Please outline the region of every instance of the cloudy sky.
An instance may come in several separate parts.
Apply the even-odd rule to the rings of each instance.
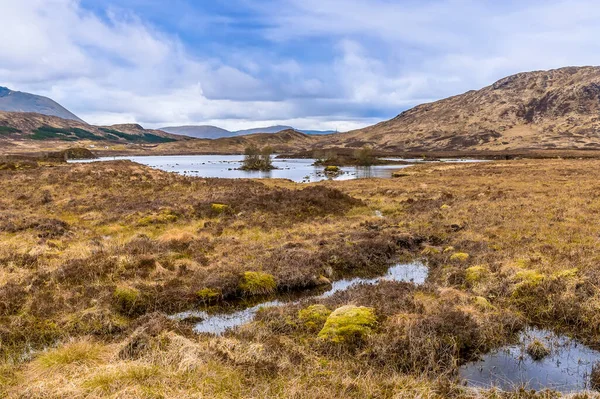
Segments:
[[[301,129],[353,129],[387,119],[414,105],[486,86],[505,76],[516,72],[573,65],[600,65],[600,7],[597,0],[165,0],[0,0],[0,86],[50,96],[84,119],[95,124],[137,122],[149,127],[188,124],[216,124],[229,130],[287,123]]]

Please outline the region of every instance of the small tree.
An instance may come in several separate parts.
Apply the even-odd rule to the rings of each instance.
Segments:
[[[262,166],[268,170],[273,169],[272,161],[271,156],[273,154],[273,150],[272,147],[268,146],[262,149],[260,154],[261,162]]]
[[[368,146],[365,146],[360,149],[356,150],[354,153],[354,157],[356,158],[357,162],[360,166],[369,166],[373,165],[375,161],[372,148]]]
[[[270,170],[274,169],[272,162],[271,156],[273,152],[272,147],[267,147],[260,149],[255,145],[253,144],[245,149],[245,156],[241,170]]]

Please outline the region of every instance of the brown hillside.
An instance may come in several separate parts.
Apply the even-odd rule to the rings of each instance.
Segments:
[[[420,105],[404,112],[393,119],[370,127],[338,135],[324,137],[326,144],[353,147],[370,144],[382,150],[398,151],[425,150],[496,150],[574,148],[587,149],[600,147],[600,67],[568,67],[556,70],[521,73],[502,79],[490,86],[432,103]]]

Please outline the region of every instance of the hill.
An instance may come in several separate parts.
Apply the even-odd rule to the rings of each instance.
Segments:
[[[59,117],[65,119],[74,120],[85,124],[85,122],[62,106],[53,100],[49,98],[33,94],[11,90],[5,87],[0,87],[0,111],[15,112],[27,112]]]
[[[183,135],[190,137],[197,138],[218,139],[218,138],[242,136],[260,133],[276,133],[288,130],[296,130],[296,131],[311,135],[322,135],[335,133],[335,131],[303,130],[293,128],[293,127],[280,125],[242,130],[234,131],[230,131],[216,126],[208,125],[188,125],[186,126],[173,126],[160,128],[162,131],[174,134]]]
[[[234,133],[216,126],[208,125],[190,125],[186,126],[178,126],[164,127],[159,129],[172,134],[182,135],[195,138],[208,138],[210,139],[215,138],[228,137],[234,135]]]
[[[42,142],[45,148],[59,148],[66,143],[73,142],[85,142],[101,144],[105,146],[111,144],[156,144],[172,142],[187,139],[180,136],[173,135],[157,130],[148,130],[137,124],[132,124],[105,126],[94,126],[78,121],[34,113],[14,112],[8,112],[0,111],[0,141],[3,147],[14,146],[21,148],[31,147],[33,142],[39,144],[32,147],[39,147]]]
[[[230,137],[225,137],[217,139],[196,139],[188,141],[179,141],[165,144],[160,146],[159,151],[165,154],[194,154],[243,153],[248,146],[253,145],[260,147],[271,146],[277,153],[287,153],[301,151],[305,151],[315,148],[319,145],[319,138],[291,129],[273,133],[258,133],[240,136]]]
[[[358,147],[368,144],[382,150],[394,151],[503,150],[528,149],[600,149],[600,67],[568,67],[554,70],[522,73],[504,78],[485,88],[431,103],[420,105],[404,112],[391,120],[362,129],[328,137],[324,145],[350,147]]]

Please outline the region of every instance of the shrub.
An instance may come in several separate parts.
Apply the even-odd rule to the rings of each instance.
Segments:
[[[0,126],[0,134],[8,134],[17,133],[21,133],[21,130],[19,129],[7,126]]]
[[[251,170],[268,171],[274,169],[271,158],[273,151],[271,147],[267,147],[260,149],[253,144],[245,149],[245,156],[242,167],[239,169],[246,170]]]
[[[322,340],[334,343],[355,343],[360,342],[366,338],[372,331],[376,324],[376,318],[373,308],[365,307],[359,307],[352,305],[346,305],[337,309],[329,315],[322,330],[318,333],[318,338]]]
[[[255,272],[249,271],[244,273],[243,279],[239,285],[240,290],[246,295],[266,295],[271,294],[276,291],[277,285],[274,276],[266,273],[260,272]]]
[[[550,350],[546,346],[544,343],[537,339],[535,339],[526,347],[526,352],[531,356],[534,361],[538,361],[541,360],[550,354]]]
[[[468,253],[458,252],[456,253],[454,253],[450,258],[451,261],[460,262],[465,262],[469,259],[470,255]]]
[[[316,304],[303,309],[298,312],[298,318],[303,325],[307,328],[311,330],[318,330],[322,329],[325,323],[331,312],[326,306],[320,304]]]
[[[361,166],[370,166],[374,164],[376,160],[373,154],[372,148],[368,146],[364,146],[363,148],[359,149],[354,152],[354,156],[358,165]]]

